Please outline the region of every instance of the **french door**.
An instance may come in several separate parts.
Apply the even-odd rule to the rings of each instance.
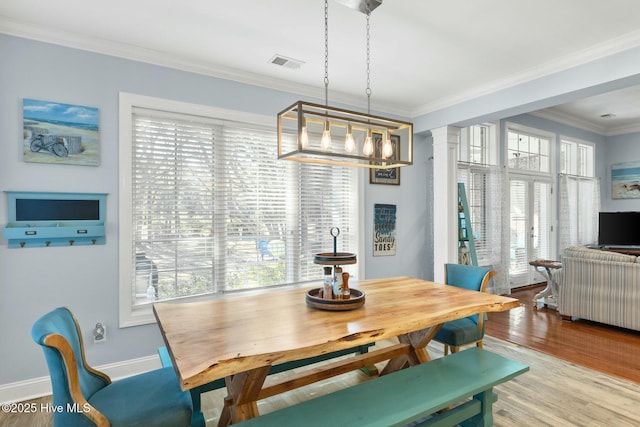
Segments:
[[[553,240],[551,182],[543,180],[539,180],[534,177],[525,175],[514,175],[509,178],[510,188],[510,256],[509,279],[511,289],[545,281],[544,277],[531,266],[528,262],[538,259],[552,259],[552,244]]]

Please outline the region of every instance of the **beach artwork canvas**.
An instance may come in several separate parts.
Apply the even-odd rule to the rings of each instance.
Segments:
[[[612,194],[612,199],[619,199],[640,198],[640,162],[630,162],[626,163],[612,164],[611,167]]]
[[[98,108],[30,99],[23,99],[23,161],[29,162],[91,166],[98,166],[100,162]]]

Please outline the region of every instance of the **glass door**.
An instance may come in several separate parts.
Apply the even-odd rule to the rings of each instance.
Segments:
[[[511,288],[521,287],[545,281],[544,277],[531,266],[528,262],[538,259],[551,259],[552,241],[553,230],[551,220],[551,186],[550,182],[538,181],[531,177],[518,177],[510,177],[510,256],[509,279]]]

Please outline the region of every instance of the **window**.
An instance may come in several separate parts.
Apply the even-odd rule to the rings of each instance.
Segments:
[[[559,253],[568,246],[594,244],[598,242],[598,215],[600,208],[600,187],[599,179],[595,177],[595,145],[592,143],[561,137],[560,158],[559,193]]]
[[[340,251],[357,252],[358,230],[355,225],[357,220],[356,175],[354,168],[307,164],[276,160],[275,119],[125,94],[121,94],[120,186],[120,298],[122,327],[153,321],[149,303],[156,300],[209,296],[223,293],[317,280],[321,280],[323,269],[313,263],[313,254],[331,249],[334,245],[329,230],[336,225],[342,230],[338,243]]]
[[[466,162],[485,165],[492,164],[498,164],[497,155],[498,151],[497,148],[496,125],[489,123],[471,126],[461,130],[461,141],[458,160],[462,162]]]
[[[549,174],[551,170],[550,165],[550,153],[551,139],[545,136],[509,129],[507,133],[507,160],[509,168],[522,171],[539,172]]]
[[[508,285],[507,280],[508,270],[506,246],[503,240],[502,231],[505,218],[505,200],[504,193],[505,171],[503,167],[497,165],[498,141],[495,124],[483,124],[462,129],[458,168],[458,182],[464,183],[469,210],[469,216],[472,228],[475,248],[479,265],[491,265],[493,269],[499,272],[498,276],[491,282],[491,292],[498,293],[508,293]]]
[[[567,139],[568,138],[561,138],[560,165],[560,173],[585,177],[594,177],[594,145],[590,143]]]

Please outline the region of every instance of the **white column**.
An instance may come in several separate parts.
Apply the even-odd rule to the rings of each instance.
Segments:
[[[434,218],[434,281],[444,283],[444,263],[457,263],[458,257],[458,202],[457,179],[457,165],[460,129],[452,126],[445,126],[431,131],[433,139],[434,170],[433,174],[434,196],[433,206]]]

